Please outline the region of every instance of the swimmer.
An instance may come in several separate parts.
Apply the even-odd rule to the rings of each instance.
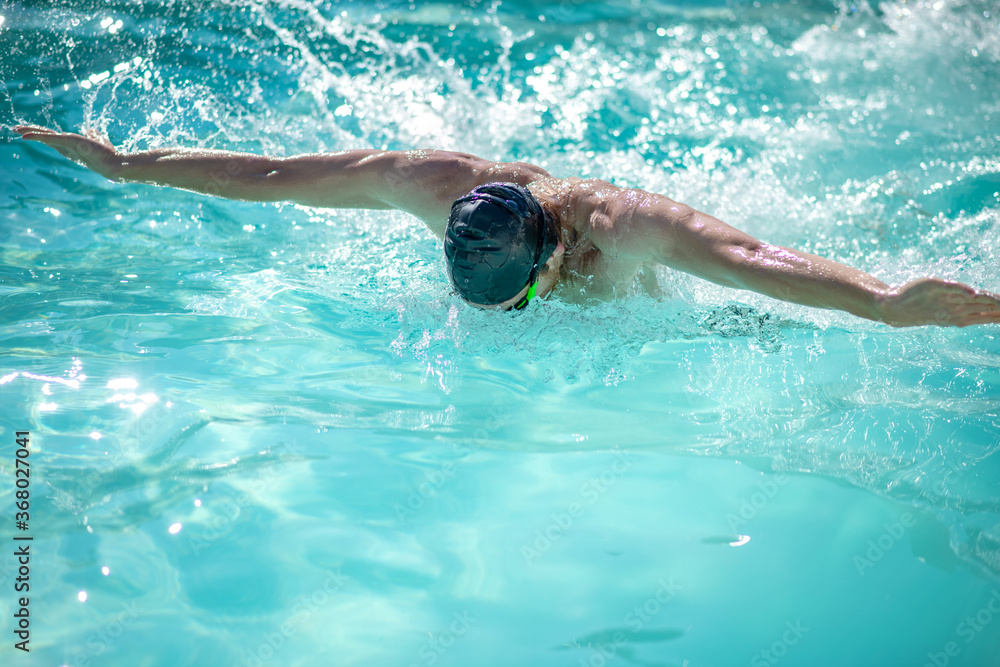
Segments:
[[[261,202],[288,201],[311,207],[403,210],[422,220],[434,235],[443,240],[449,278],[460,296],[474,306],[504,310],[523,309],[535,298],[585,293],[588,298],[611,299],[637,280],[649,290],[656,289],[649,267],[660,264],[727,287],[750,290],[778,299],[818,308],[836,309],[896,327],[929,325],[960,326],[1000,322],[1000,296],[940,278],[923,278],[893,287],[862,271],[815,255],[765,243],[715,218],[662,195],[619,187],[598,179],[558,178],[532,164],[493,162],[467,154],[435,150],[386,151],[365,149],[279,157],[206,149],[166,148],[133,153],[120,153],[104,135],[65,133],[34,125],[14,127],[24,139],[38,141],[110,180],[169,186],[230,199]]]

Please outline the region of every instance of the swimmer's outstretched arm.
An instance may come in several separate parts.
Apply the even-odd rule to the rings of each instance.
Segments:
[[[106,137],[91,131],[85,135],[59,132],[39,126],[24,125],[13,127],[25,139],[38,141],[111,180],[141,182],[179,188],[231,199],[262,202],[289,201],[309,206],[332,208],[397,209],[416,215],[439,237],[443,236],[452,202],[478,185],[493,181],[515,182],[523,185],[549,174],[529,164],[493,162],[467,154],[433,150],[387,151],[364,149],[318,154],[278,157],[209,149],[167,148],[128,154],[119,152]]]
[[[599,247],[647,261],[652,260],[725,286],[751,290],[779,299],[815,307],[844,310],[858,316],[898,327],[927,325],[960,326],[1000,322],[1000,296],[959,283],[935,278],[918,279],[900,286],[893,287],[864,272],[818,256],[765,243],[710,216],[662,196],[638,190],[624,190],[609,186],[618,192],[610,195],[605,216],[595,216],[591,236]]]

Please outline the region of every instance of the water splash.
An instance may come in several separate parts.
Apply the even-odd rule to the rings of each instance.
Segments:
[[[1000,290],[995,249],[1000,241],[1000,138],[996,131],[1000,42],[990,1],[813,4],[706,6],[580,2],[537,5],[546,21],[521,19],[525,4],[406,6],[234,0],[222,3],[89,3],[75,8],[10,6],[1,27],[4,120],[105,128],[126,150],[183,143],[285,154],[357,147],[434,147],[535,162],[562,176],[583,175],[666,193],[772,241],[823,254],[897,282],[929,272]],[[76,172],[61,185],[73,195],[44,234],[3,231],[8,276],[39,264],[60,264],[65,281],[53,287],[45,276],[19,277],[24,294],[8,298],[56,351],[68,349],[38,293],[57,303],[75,303],[122,280],[104,268],[127,256],[167,295],[114,292],[107,304],[60,306],[84,332],[71,343],[92,350],[109,341],[104,326],[135,333],[131,309],[142,305],[178,315],[173,328],[137,347],[122,343],[117,355],[169,355],[172,335],[196,345],[224,345],[220,364],[251,364],[255,373],[279,373],[277,362],[247,355],[238,341],[309,340],[323,351],[305,359],[282,355],[289,382],[309,396],[283,416],[304,423],[453,427],[479,405],[465,391],[488,387],[483,375],[504,376],[509,386],[492,389],[530,411],[532,398],[579,400],[569,412],[595,434],[569,446],[603,448],[616,435],[587,412],[606,418],[629,408],[652,423],[680,423],[674,440],[638,423],[637,446],[759,460],[776,469],[811,471],[929,506],[949,519],[956,551],[997,572],[995,489],[996,339],[991,333],[885,331],[875,325],[726,290],[663,270],[658,278],[677,295],[659,302],[634,293],[616,303],[585,307],[552,302],[512,319],[468,308],[449,295],[438,245],[399,214],[313,212],[292,206],[245,208],[184,195],[158,197],[135,185],[113,190]],[[399,404],[349,409],[308,393],[311,368],[333,358],[343,363],[345,401],[366,391]],[[240,418],[267,419],[276,397],[261,387]],[[451,406],[425,407],[416,418],[402,406],[424,388]],[[528,434],[495,446],[545,449],[567,445]],[[50,205],[21,190],[12,193],[19,206]],[[191,400],[229,388],[221,380]],[[87,221],[61,235],[66,218]]]

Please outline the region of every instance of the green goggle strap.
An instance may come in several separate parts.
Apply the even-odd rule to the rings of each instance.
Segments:
[[[512,307],[516,310],[521,310],[527,306],[531,299],[535,297],[537,288],[538,281],[537,280],[530,285],[526,294],[518,303]]]

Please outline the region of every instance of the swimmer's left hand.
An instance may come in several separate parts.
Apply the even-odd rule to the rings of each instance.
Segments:
[[[121,165],[121,155],[107,137],[94,130],[85,130],[85,135],[60,132],[40,126],[30,125],[20,125],[13,128],[23,139],[37,141],[53,148],[66,157],[109,179],[113,179],[117,170]]]
[[[916,280],[891,289],[879,299],[878,304],[882,321],[894,327],[901,327],[930,325],[962,327],[977,324],[1000,323],[1000,295],[976,289],[961,283],[934,278]]]

